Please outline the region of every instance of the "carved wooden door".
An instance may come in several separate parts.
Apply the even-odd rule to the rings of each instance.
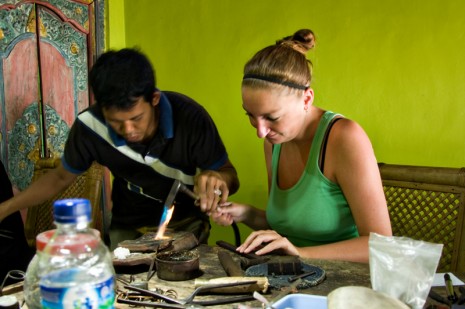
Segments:
[[[39,157],[60,157],[70,127],[79,112],[88,107],[91,101],[87,82],[88,70],[96,57],[103,49],[103,0],[0,0],[0,157],[7,168],[11,181],[17,189],[22,190],[30,184],[34,166]]]

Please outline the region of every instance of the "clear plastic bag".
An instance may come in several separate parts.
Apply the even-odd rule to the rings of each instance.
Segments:
[[[387,294],[400,300],[414,309],[418,309],[423,308],[431,286],[442,252],[443,244],[436,244],[412,239],[406,237],[384,236],[374,233],[370,233],[369,242],[369,252],[370,272],[371,282],[373,290]]]

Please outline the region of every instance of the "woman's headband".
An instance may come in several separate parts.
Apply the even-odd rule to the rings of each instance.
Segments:
[[[282,80],[277,78],[259,75],[253,74],[245,74],[243,78],[243,80],[252,79],[256,79],[270,82],[283,85],[289,87],[301,90],[306,90],[310,87],[291,82],[285,81]]]

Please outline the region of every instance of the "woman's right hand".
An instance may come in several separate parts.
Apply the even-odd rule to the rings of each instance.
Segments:
[[[246,220],[250,207],[249,205],[242,204],[230,202],[226,202],[218,205],[215,212],[212,213],[211,217],[217,224],[225,226],[230,225],[234,222],[238,223]]]

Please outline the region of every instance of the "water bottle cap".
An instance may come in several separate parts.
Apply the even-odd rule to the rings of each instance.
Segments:
[[[89,222],[91,217],[91,208],[90,201],[86,199],[64,199],[55,201],[54,206],[54,218],[56,222],[61,223],[72,223]]]

